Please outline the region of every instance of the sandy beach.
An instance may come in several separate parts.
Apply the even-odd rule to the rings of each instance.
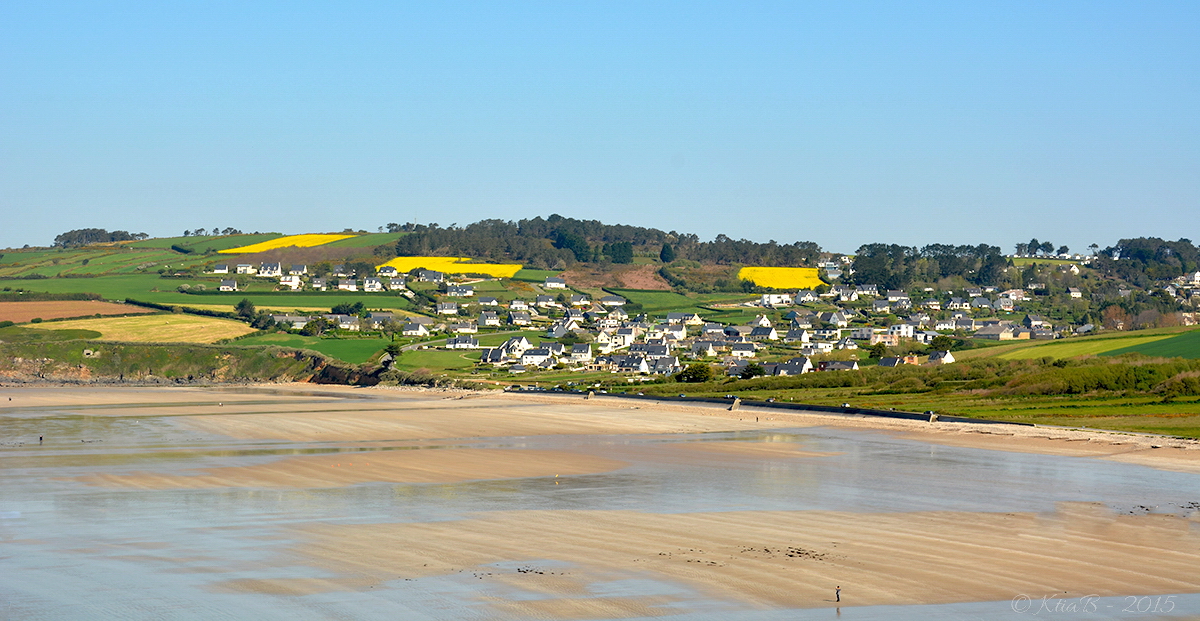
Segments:
[[[305,504],[337,490],[395,489],[433,509],[483,491],[503,501],[433,519],[363,520],[295,519],[264,522],[279,543],[254,564],[258,576],[232,575],[215,559],[200,563],[212,579],[198,588],[231,596],[311,598],[322,594],[377,592],[411,581],[470,578],[481,588],[469,601],[502,617],[579,619],[665,616],[699,597],[750,610],[1006,601],[1018,594],[1055,593],[1063,597],[1200,593],[1200,499],[1184,491],[1173,507],[1139,507],[1127,497],[1048,501],[1035,510],[956,510],[774,509],[796,493],[825,489],[819,471],[871,482],[870,461],[859,467],[855,438],[869,438],[873,447],[933,456],[945,471],[929,470],[929,484],[970,487],[945,460],[950,455],[986,472],[988,455],[1023,454],[1072,459],[1054,467],[1081,468],[1105,463],[1104,476],[1121,477],[1126,464],[1157,469],[1128,471],[1135,477],[1190,477],[1200,472],[1200,447],[1194,442],[1140,435],[1021,426],[936,423],[698,405],[549,395],[274,385],[233,390],[206,388],[38,388],[2,390],[0,408],[28,431],[59,420],[78,425],[80,436],[38,448],[5,428],[6,468],[45,469],[52,484],[119,494],[219,493],[306,490]],[[732,485],[739,499],[720,511],[720,495],[690,507],[687,494],[666,493],[677,476],[690,491]],[[682,591],[601,592],[596,585],[626,580],[675,585]],[[638,494],[639,510],[608,507],[604,497],[620,498],[625,485]],[[471,488],[488,481],[518,485],[514,488]],[[944,493],[915,481],[914,494]],[[824,506],[837,506],[839,496],[820,494]],[[833,602],[833,587],[841,585],[844,601]],[[516,492],[531,501],[503,500]],[[427,501],[421,489],[440,490]]]

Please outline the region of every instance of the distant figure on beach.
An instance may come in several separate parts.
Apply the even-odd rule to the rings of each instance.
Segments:
[[[43,436],[40,435],[39,438],[39,444],[42,444],[43,442]]]
[[[835,600],[836,602],[840,602],[840,586],[837,586],[835,590]]]

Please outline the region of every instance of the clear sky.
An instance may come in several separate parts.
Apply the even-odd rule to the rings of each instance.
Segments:
[[[1076,249],[1141,235],[1200,240],[1200,4],[1196,2],[687,2],[303,2],[0,2],[0,246],[45,245],[64,230],[94,226],[172,236],[196,227],[291,232],[340,231],[408,221],[464,224],[481,219],[561,215],[761,241],[813,240],[827,249],[849,253],[863,243],[991,243],[1005,248],[1034,237]]]

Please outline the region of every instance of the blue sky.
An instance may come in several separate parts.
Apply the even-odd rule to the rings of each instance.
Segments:
[[[762,241],[812,240],[829,250],[851,252],[863,243],[992,243],[1005,249],[1033,237],[1078,249],[1138,235],[1200,240],[1200,4],[1193,2],[867,3],[622,3],[618,2],[470,3],[94,3],[0,3],[0,247],[47,244],[61,231],[92,226],[170,236],[198,227],[305,232],[377,227],[390,222],[454,223],[560,215]]]

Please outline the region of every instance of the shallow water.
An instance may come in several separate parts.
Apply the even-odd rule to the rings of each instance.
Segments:
[[[608,436],[543,436],[440,440],[421,444],[239,440],[190,430],[166,416],[88,416],[84,408],[41,407],[0,410],[0,619],[474,619],[497,618],[479,599],[529,597],[464,574],[394,581],[363,591],[292,595],[215,592],[212,585],[236,579],[330,577],[311,566],[279,564],[294,542],[287,527],[312,523],[341,524],[450,520],[491,510],[626,510],[665,513],[763,510],[1052,512],[1061,501],[1103,502],[1117,512],[1189,514],[1200,500],[1200,476],[1099,460],[940,446],[869,432],[830,428],[781,429],[750,432]],[[330,489],[245,489],[137,490],[87,486],[73,477],[149,470],[186,473],[197,468],[263,464],[285,456],[343,451],[430,450],[465,447],[559,449],[623,460],[630,466],[605,474],[432,484],[373,483]],[[1118,597],[1105,599],[1038,612],[1040,594],[1031,594],[1033,607],[1019,612],[1009,601],[927,606],[829,607],[792,610],[744,610],[666,580],[622,579],[590,585],[593,597],[666,596],[685,602],[666,607],[679,619],[994,619],[1035,616],[1063,619],[1150,619],[1200,611],[1200,595],[1176,595],[1169,615],[1161,603],[1152,610]],[[683,450],[682,443],[732,441],[793,442],[806,451],[835,453],[811,458],[729,455]],[[336,401],[340,397],[313,391],[312,402]],[[496,571],[515,571],[499,563]]]

